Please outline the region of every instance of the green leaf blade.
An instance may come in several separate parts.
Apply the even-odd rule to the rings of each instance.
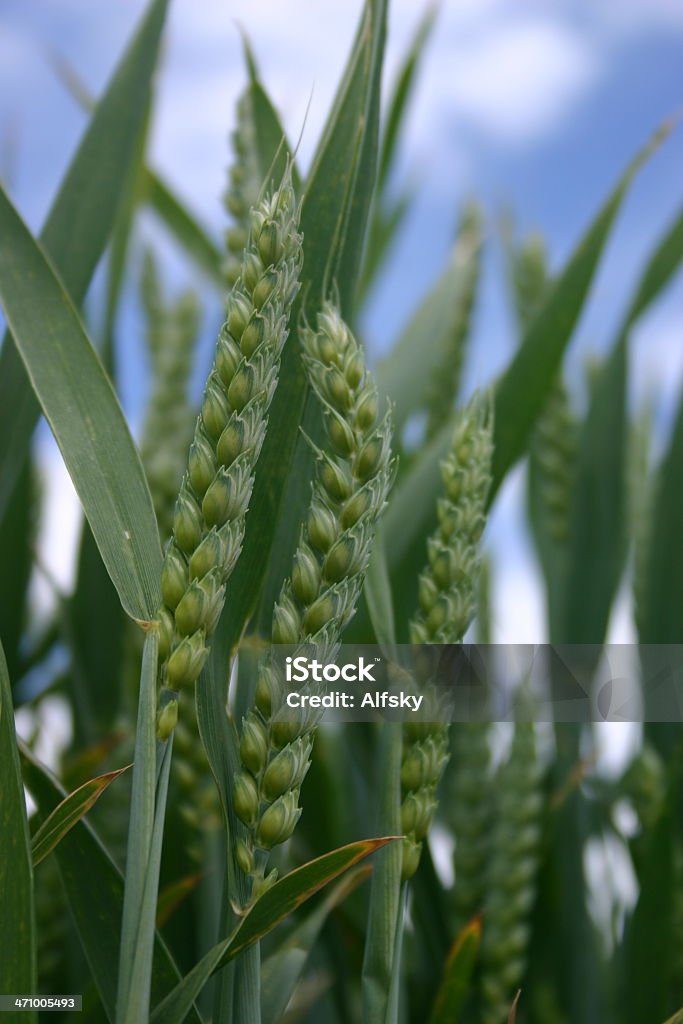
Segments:
[[[128,180],[128,169],[134,161],[146,114],[168,0],[153,0],[135,35],[123,56],[70,165],[41,234],[41,241],[57,267],[66,288],[77,305],[81,303],[115,221],[119,205]],[[39,413],[22,360],[7,334],[0,352],[0,511],[5,507],[25,458]]]
[[[481,942],[482,924],[480,918],[475,918],[467,924],[455,941],[445,965],[442,982],[436,997],[429,1024],[459,1024],[469,992]]]
[[[2,954],[0,958],[0,992],[8,994],[31,994],[36,992],[36,952],[33,873],[30,850],[30,842],[22,778],[20,769],[10,684],[4,653],[0,644],[0,905],[2,928]],[[36,1015],[32,1011],[26,1018],[35,1022]]]
[[[126,767],[108,772],[88,781],[69,794],[48,816],[33,836],[31,842],[32,859],[35,866],[48,856],[62,839],[94,805],[110,784],[131,766]]]
[[[498,383],[495,394],[493,478],[490,501],[494,495],[508,471],[524,453],[528,438],[550,385],[557,373],[564,353],[586,301],[598,265],[623,200],[639,168],[667,135],[667,127],[659,132],[628,167],[574,252],[562,274],[558,276],[550,287],[538,313],[533,319],[512,362]]]
[[[181,1024],[188,1009],[212,974],[255,943],[304,902],[339,875],[378,849],[393,841],[397,837],[386,837],[379,839],[359,841],[326,854],[291,872],[273,885],[253,906],[230,937],[214,946],[155,1010],[151,1018],[152,1024]]]
[[[127,614],[142,621],[152,619],[159,604],[161,553],[155,516],[143,469],[115,393],[60,280],[4,192],[0,191],[0,300],[33,387],[58,444],[81,501],[103,559]]]

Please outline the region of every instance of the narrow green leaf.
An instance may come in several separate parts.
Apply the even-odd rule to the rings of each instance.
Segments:
[[[402,862],[402,842],[395,842],[379,853],[374,866],[362,974],[362,1000],[364,1024],[397,1024],[398,1004],[396,987],[399,972],[406,886],[401,880]],[[377,760],[379,781],[378,817],[380,828],[400,832],[400,773],[402,753],[402,724],[394,722],[385,722],[382,727],[382,737]]]
[[[668,127],[661,130],[631,163],[573,254],[564,270],[550,287],[538,313],[532,321],[514,358],[498,383],[495,396],[493,483],[490,500],[492,500],[505,475],[524,452],[529,434],[545,398],[548,388],[558,372],[564,352],[586,301],[595,272],[620,206],[637,171],[668,134]]]
[[[127,171],[127,177],[113,229],[108,253],[103,335],[101,350],[102,360],[113,381],[117,381],[116,368],[115,333],[121,292],[124,285],[130,241],[145,171],[144,159],[147,145],[151,111],[148,106],[143,125],[138,135],[134,156]]]
[[[135,35],[120,61],[66,174],[40,237],[42,245],[59,271],[62,280],[74,303],[80,304],[110,235],[127,178],[128,167],[135,158],[139,135],[143,128],[168,0],[153,0]],[[39,411],[21,360],[10,338],[6,335],[0,354],[0,511],[4,508],[26,456]]]
[[[162,804],[157,808],[157,777],[156,732],[158,636],[156,629],[151,629],[146,636],[141,669],[126,865],[116,1016],[117,1024],[132,1024],[134,1011],[147,1013],[149,998],[149,973],[151,969],[156,887],[158,883],[158,860],[156,856],[155,835],[157,828],[156,811],[162,811],[162,830],[165,795],[160,784]],[[154,887],[154,903],[150,909],[146,903],[150,886]],[[141,964],[144,969],[140,975],[135,975]]]
[[[429,1024],[457,1024],[460,1020],[469,993],[480,944],[482,927],[480,918],[475,918],[467,924],[455,941],[444,967],[443,979],[435,1000]]]
[[[660,294],[683,261],[683,210],[676,217],[652,253],[635,291],[625,319],[624,330],[628,329]]]
[[[659,469],[651,524],[649,528],[649,544],[645,562],[640,642],[645,644],[668,643],[680,643],[683,637],[683,532],[680,527],[683,504],[683,397],[682,393],[668,448]]]
[[[444,271],[420,304],[387,357],[378,364],[377,377],[380,390],[393,402],[393,417],[398,437],[411,414],[427,409],[436,374],[447,373],[446,364],[455,357],[454,349],[460,346],[468,332],[474,292],[476,286],[482,241],[481,221],[474,208],[470,208],[465,214],[454,246]]]
[[[117,971],[123,900],[123,879],[118,868],[90,825],[82,818],[56,847],[54,853],[77,931],[95,983],[110,1022],[115,1018]],[[67,795],[62,786],[25,746],[21,746],[25,782],[37,804],[40,819],[44,820]],[[158,1002],[173,989],[180,976],[177,968],[161,937],[156,935],[154,969],[152,980],[152,1000]],[[195,1024],[201,1024],[199,1014],[194,1009],[189,1019]]]
[[[553,641],[567,643],[601,643],[606,635],[611,607],[624,564],[626,549],[625,491],[626,486],[627,420],[626,405],[627,389],[627,337],[621,334],[592,389],[590,405],[580,435],[567,564],[568,571],[562,631]]]
[[[288,156],[291,152],[280,118],[261,81],[254,55],[245,36],[244,41],[245,56],[249,75],[249,94],[253,123],[255,147],[259,170],[263,183],[267,190],[281,181],[286,169]],[[301,182],[295,164],[292,169],[293,186],[297,195],[301,195]]]
[[[665,1024],[683,1024],[683,1009],[681,1009],[666,1021]]]
[[[295,325],[303,304],[308,318],[313,319],[325,293],[337,282],[342,309],[347,317],[351,314],[376,169],[380,75],[385,34],[386,0],[366,0],[351,56],[315,156],[302,201],[301,228],[304,239],[304,263],[299,304],[293,312],[291,323]],[[300,425],[314,438],[318,433],[319,411],[313,402],[306,408],[308,389],[296,338],[291,338],[285,350],[270,419],[278,427],[268,431],[260,459],[247,525],[243,554],[229,583],[225,612],[219,631],[222,644],[214,643],[211,655],[224,667],[228,652],[240,638],[245,622],[255,607],[264,577],[268,573],[263,600],[264,618],[270,619],[273,595],[277,592],[288,569],[309,494],[302,482],[310,477],[311,455],[300,435]]]
[[[565,616],[561,642],[584,643],[600,642],[606,634],[610,609],[623,567],[627,549],[626,492],[628,429],[626,415],[628,337],[633,324],[659,296],[683,261],[683,214],[679,214],[651,254],[636,288],[611,354],[593,387],[588,415],[582,429],[570,549],[568,553],[568,574]],[[658,592],[662,588],[666,575],[659,575],[653,588]]]
[[[261,1002],[262,1024],[277,1024],[282,1018],[316,944],[323,926],[331,912],[368,877],[371,869],[362,867],[345,875],[318,907],[309,914],[305,920],[288,935],[284,943],[263,962],[261,970]]]
[[[144,886],[138,919],[138,930],[134,947],[134,954],[125,1012],[119,1018],[127,1024],[135,1024],[139,1021],[148,1019],[152,989],[156,910],[158,895],[159,877],[164,830],[165,814],[172,754],[172,736],[163,748],[155,799],[155,809],[152,835],[144,880]],[[128,863],[125,874],[128,879]],[[125,918],[125,901],[124,897],[124,922]],[[124,933],[122,929],[122,946]]]
[[[181,1024],[189,1007],[213,973],[260,939],[310,897],[353,865],[392,841],[394,837],[355,842],[324,855],[291,872],[266,891],[248,912],[231,936],[219,943],[204,956],[175,989],[155,1010],[151,1018],[153,1024]]]
[[[143,166],[141,175],[140,192],[151,208],[176,240],[195,263],[213,282],[223,288],[224,282],[221,272],[222,252],[176,194],[154,170]],[[87,87],[70,64],[62,59],[54,59],[52,63],[55,71],[70,94],[85,111],[91,112],[96,104]]]
[[[384,647],[391,648],[396,642],[394,619],[393,601],[389,576],[383,529],[380,524],[375,539],[364,586],[364,594],[370,618],[377,641]]]
[[[667,1010],[667,998],[671,971],[678,956],[673,902],[671,896],[676,886],[674,860],[677,832],[673,808],[674,802],[670,795],[666,806],[650,835],[645,863],[639,879],[640,893],[631,918],[627,923],[624,940],[624,958],[622,978],[624,982],[622,1018],[627,1024],[636,1024],[648,1019],[660,1019]]]
[[[205,876],[203,872],[195,872],[167,885],[160,891],[157,905],[156,920],[157,929],[163,927],[173,915],[175,911],[194,891]]]
[[[151,208],[187,254],[191,257],[198,268],[207,275],[209,279],[222,288],[224,283],[221,271],[222,255],[219,248],[195,216],[156,172],[147,169],[144,174],[142,188],[143,194]]]
[[[140,461],[113,389],[68,296],[47,259],[5,195],[0,190],[0,297],[15,341],[80,498],[103,559],[128,614],[139,620],[150,620],[158,607],[161,553],[153,507]]]
[[[78,740],[90,743],[111,729],[120,707],[123,671],[124,641],[128,621],[119,601],[116,590],[104,565],[89,525],[85,520],[82,529],[75,588],[67,604],[68,638],[72,659],[72,675],[74,690],[73,704],[75,733]]]
[[[0,643],[0,923],[2,930],[2,954],[0,958],[0,992],[8,994],[31,994],[37,992],[33,873],[24,792],[19,762],[10,683],[3,649]],[[32,1011],[26,1019],[36,1022],[36,1015]]]
[[[385,185],[394,160],[401,129],[404,123],[408,105],[414,89],[417,72],[435,22],[438,8],[436,3],[431,3],[426,8],[419,22],[412,41],[404,57],[395,82],[389,102],[385,128],[383,134],[378,176],[378,186],[380,191]]]
[[[123,768],[111,771],[88,781],[67,796],[47,817],[33,836],[31,842],[32,859],[34,866],[40,863],[57,845],[97,801],[102,794],[115,779],[128,769],[129,765]]]
[[[0,564],[2,568],[0,575],[0,633],[7,663],[9,676],[14,686],[18,684],[21,662],[20,647],[26,621],[28,590],[33,560],[32,553],[40,509],[40,498],[32,460],[28,459],[25,463],[4,512],[4,516],[0,516]]]

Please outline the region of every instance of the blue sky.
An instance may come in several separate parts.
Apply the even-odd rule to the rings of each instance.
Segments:
[[[374,295],[364,328],[373,352],[385,349],[446,258],[460,201],[473,193],[486,205],[490,227],[486,270],[469,373],[471,384],[485,383],[508,359],[514,344],[494,229],[496,215],[504,204],[512,208],[522,229],[543,229],[554,266],[559,268],[631,156],[663,119],[682,108],[683,3],[673,0],[444,0],[411,112],[397,171],[397,184],[414,183],[417,198],[384,282]],[[152,160],[218,237],[225,223],[220,200],[228,154],[226,141],[243,75],[237,21],[247,29],[257,53],[264,79],[292,137],[298,136],[310,101],[301,150],[303,164],[310,159],[352,37],[361,0],[172,0],[151,149]],[[48,55],[66,57],[95,93],[102,87],[144,6],[141,0],[120,0],[107,6],[81,0],[4,0],[0,26],[0,170],[30,226],[38,229],[83,127],[83,116],[55,78]],[[668,224],[683,199],[683,128],[679,128],[640,174],[620,220],[573,347],[571,363],[578,387],[585,354],[606,349],[646,252]],[[682,286],[679,281],[637,329],[633,341],[634,401],[656,390],[658,418],[664,430],[683,375]],[[521,608],[504,614],[501,639],[538,639],[540,602],[519,522],[519,476],[505,492],[492,539],[501,552],[501,606]],[[144,401],[144,366],[137,318],[131,304],[123,319],[124,405],[135,424]],[[416,0],[395,0],[391,12],[386,71],[390,79],[422,10]],[[72,519],[73,497],[55,469],[58,529]],[[177,254],[167,246],[163,254],[169,278],[180,285],[193,275]],[[207,346],[219,311],[215,298],[207,305]],[[64,553],[56,555],[58,577],[68,580]],[[45,550],[56,549],[48,536]]]

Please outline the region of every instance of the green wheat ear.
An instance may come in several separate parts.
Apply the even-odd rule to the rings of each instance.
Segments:
[[[484,924],[481,949],[481,1017],[483,1024],[496,1024],[505,1019],[524,973],[531,929],[530,918],[536,893],[536,881],[540,852],[542,806],[541,770],[536,753],[535,725],[530,722],[517,722],[509,758],[496,774],[496,817],[491,834],[483,911]]]
[[[194,684],[208,655],[208,642],[222,610],[226,582],[240,553],[256,464],[266,431],[268,412],[277,382],[281,352],[286,339],[291,306],[297,292],[302,259],[302,240],[298,230],[298,212],[289,171],[279,189],[255,208],[250,215],[250,231],[239,276],[228,298],[226,320],[220,332],[213,362],[206,386],[174,515],[172,536],[165,553],[161,584],[163,604],[160,609],[160,682],[174,691]],[[159,720],[160,735],[168,735],[175,723],[173,704]]]
[[[228,172],[228,182],[223,198],[225,208],[233,222],[225,233],[226,254],[222,270],[229,290],[237,283],[241,269],[241,256],[249,237],[251,209],[258,204],[262,183],[258,159],[250,88],[246,88],[238,99],[236,109],[236,125],[231,136],[233,160]]]
[[[456,426],[450,452],[442,464],[444,494],[437,503],[438,527],[428,542],[428,562],[419,579],[419,609],[410,624],[411,643],[458,643],[462,640],[475,612],[481,537],[485,523],[485,507],[491,479],[492,435],[491,403],[488,397],[476,396],[463,410]],[[401,772],[403,848],[403,878],[410,879],[417,869],[423,841],[430,827],[437,804],[436,791],[448,759],[448,728],[445,724],[406,722],[403,731],[403,751]]]
[[[317,462],[310,507],[294,558],[291,577],[285,581],[274,609],[272,639],[275,644],[296,645],[313,642],[331,657],[342,631],[354,613],[370,557],[376,522],[383,508],[393,475],[390,412],[380,413],[376,383],[365,365],[363,351],[333,304],[326,302],[317,318],[316,330],[304,325],[301,334],[304,361],[309,381],[323,409],[326,443],[322,449],[314,446]],[[275,880],[276,872],[265,875],[268,851],[290,837],[301,813],[298,803],[300,787],[309,767],[313,735],[318,720],[293,721],[277,715],[283,705],[282,685],[273,662],[268,659],[259,670],[254,705],[242,722],[240,745],[242,768],[235,781],[233,803],[237,816],[246,827],[236,844],[236,859],[243,872],[251,877],[252,901]]]
[[[152,385],[143,428],[140,450],[162,538],[166,540],[172,531],[174,506],[185,464],[188,446],[192,437],[194,414],[188,398],[188,386],[200,323],[200,313],[197,298],[191,291],[184,292],[173,302],[166,301],[163,296],[156,261],[150,249],[144,253],[140,290],[147,326],[147,340],[152,372]]]

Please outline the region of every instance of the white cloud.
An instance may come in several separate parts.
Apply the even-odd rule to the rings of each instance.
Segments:
[[[497,25],[494,20],[454,54],[449,62],[441,61],[442,102],[453,104],[454,109],[481,130],[508,143],[528,142],[555,129],[595,80],[598,69],[598,60],[588,39],[580,36],[558,22],[531,20]]]

